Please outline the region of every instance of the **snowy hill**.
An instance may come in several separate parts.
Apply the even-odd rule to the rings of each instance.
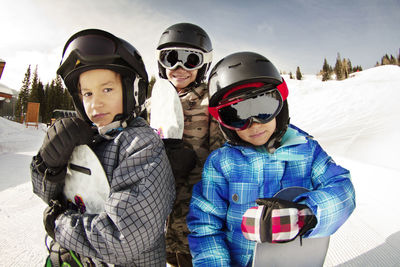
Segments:
[[[343,81],[334,81],[322,82],[315,77],[306,75],[302,81],[286,79],[290,92],[288,100],[291,122],[314,136],[337,163],[349,169],[356,189],[357,208],[348,221],[332,236],[325,266],[400,266],[400,219],[397,196],[400,186],[400,168],[398,152],[400,145],[395,138],[400,136],[400,128],[397,117],[400,113],[400,105],[396,103],[400,98],[400,68],[396,66],[382,66],[356,73],[353,77]],[[42,212],[45,206],[43,202],[33,194],[30,182],[29,167],[31,157],[36,154],[42,142],[44,129],[26,128],[22,125],[0,118],[0,255],[2,259],[0,266],[42,266],[46,253],[43,240]]]
[[[398,116],[400,112],[398,102],[400,98],[400,66],[386,65],[353,74],[353,77],[343,81],[330,81],[322,83],[313,76],[307,78],[303,81],[288,80],[288,84],[290,92],[289,98],[290,112],[293,123],[308,131],[330,152],[346,157],[391,168],[395,166],[400,171],[400,166],[395,163],[396,154],[400,149],[400,145],[395,138],[399,136]],[[390,146],[389,150],[384,148]],[[377,157],[377,153],[382,156]]]

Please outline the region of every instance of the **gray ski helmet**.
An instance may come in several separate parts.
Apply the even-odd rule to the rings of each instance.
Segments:
[[[259,54],[252,52],[239,52],[227,56],[218,62],[211,71],[208,81],[208,87],[210,96],[209,107],[216,107],[224,95],[231,89],[239,85],[256,82],[261,82],[265,84],[277,86],[284,82],[275,66],[265,57]],[[281,139],[286,132],[289,122],[289,118],[288,105],[286,97],[281,95],[283,98],[283,106],[276,118],[276,130],[267,143],[267,147],[271,151],[279,147]],[[220,126],[225,136],[230,143],[237,145],[249,146],[250,144],[244,141],[237,135],[236,131],[228,129],[220,124]],[[251,88],[242,88],[243,92]]]
[[[116,72],[121,75],[123,90],[123,112],[122,117],[118,116],[113,120],[126,120],[139,115],[144,108],[148,84],[148,76],[140,53],[129,43],[122,39],[115,36],[108,32],[97,29],[87,29],[76,33],[69,38],[64,47],[61,61],[57,72],[63,80],[69,92],[73,99],[74,105],[80,117],[89,122],[90,121],[85,112],[78,88],[79,76],[83,72],[94,69],[108,69]]]
[[[188,23],[179,23],[171,26],[166,29],[162,34],[159,41],[157,48],[158,50],[169,47],[182,47],[193,48],[201,50],[204,52],[210,52],[213,50],[211,40],[206,32],[200,27],[194,24]],[[196,78],[196,83],[201,83],[205,78],[205,76],[212,62],[206,64],[201,68],[198,71]],[[159,72],[159,76],[164,79],[167,79],[166,73],[166,69],[158,63]]]

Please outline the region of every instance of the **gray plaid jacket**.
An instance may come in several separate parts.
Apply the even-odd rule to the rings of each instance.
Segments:
[[[93,149],[103,166],[110,185],[110,195],[105,204],[105,212],[96,215],[84,214],[69,210],[57,218],[55,232],[56,240],[63,247],[74,251],[82,255],[120,266],[166,266],[164,231],[166,218],[171,211],[175,195],[174,178],[161,140],[151,128],[140,117],[131,122],[129,126],[122,131],[112,140],[101,142]],[[47,203],[62,192],[62,184],[55,184],[43,179],[43,176],[36,171],[32,164],[31,171],[33,191]]]

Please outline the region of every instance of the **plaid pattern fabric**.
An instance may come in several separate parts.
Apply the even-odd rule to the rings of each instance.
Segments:
[[[249,240],[255,241],[260,243],[265,242],[270,242],[274,243],[278,242],[289,241],[293,239],[298,235],[300,230],[304,225],[306,220],[306,216],[313,216],[312,211],[306,208],[299,210],[296,208],[273,208],[268,212],[268,207],[264,205],[261,205],[256,207],[252,207],[245,212],[242,219],[241,229],[245,238]],[[265,214],[270,212],[271,216]],[[270,219],[270,221],[266,220]]]
[[[261,235],[262,219],[262,215],[265,208],[265,206],[259,206],[255,207],[252,207],[245,212],[242,219],[241,228],[242,232],[246,239],[255,241],[261,243]]]
[[[119,266],[166,266],[164,230],[166,218],[171,211],[175,195],[174,178],[162,142],[156,134],[141,118],[137,118],[112,140],[105,140],[97,144],[94,150],[103,166],[110,185],[110,194],[105,204],[105,212],[96,215],[84,214],[71,210],[57,218],[55,231],[56,241],[64,248],[71,249],[81,255],[86,256]],[[47,203],[62,192],[62,184],[55,184],[47,181],[31,166],[31,174],[34,193],[40,197]]]
[[[304,187],[312,191],[298,196],[294,201],[308,206],[317,219],[318,223],[312,230],[306,233],[305,237],[315,237],[331,235],[346,221],[355,207],[355,193],[350,178],[349,171],[337,165],[322,149],[317,142],[291,124],[283,139],[282,146],[272,154],[260,152],[251,147],[240,147],[227,144],[213,152],[208,158],[204,167],[202,181],[194,186],[192,196],[189,213],[187,217],[188,226],[191,233],[188,238],[193,260],[195,266],[247,266],[251,263],[255,242],[246,239],[243,235],[241,227],[242,217],[249,208],[256,206],[256,198],[270,198],[281,189],[293,186]]]
[[[298,224],[298,210],[295,208],[286,208],[284,209],[276,209],[272,210],[271,218],[272,242],[282,241],[286,241],[291,240],[297,236],[301,227]]]

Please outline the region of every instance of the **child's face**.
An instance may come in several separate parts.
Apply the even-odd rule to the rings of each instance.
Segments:
[[[276,119],[274,118],[273,120],[267,123],[263,124],[255,122],[252,123],[250,127],[244,130],[238,131],[240,130],[236,131],[236,132],[241,139],[255,146],[259,146],[263,145],[267,142],[274,132],[276,128]]]
[[[87,71],[81,74],[79,78],[79,84],[81,91],[84,108],[89,119],[98,127],[104,126],[112,122],[116,114],[123,114],[123,92],[120,74],[113,71],[105,69],[96,69]]]
[[[195,81],[198,71],[199,70],[192,70],[190,71],[180,67],[177,68],[172,70],[166,69],[166,74],[169,81],[175,86],[178,91],[184,88],[185,88],[191,83]]]

